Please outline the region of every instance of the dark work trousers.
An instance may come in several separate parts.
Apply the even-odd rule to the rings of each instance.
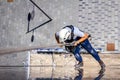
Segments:
[[[73,53],[77,61],[82,62],[83,61],[82,58],[80,54],[81,47],[81,45],[83,49],[84,48],[87,52],[88,50],[88,53],[92,55],[97,61],[100,61],[100,58],[97,52],[96,51],[91,45],[88,39],[85,40],[85,41],[79,44],[74,48]]]

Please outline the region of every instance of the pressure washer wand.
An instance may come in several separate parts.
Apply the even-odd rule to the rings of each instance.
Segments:
[[[74,46],[74,42],[70,43],[63,43],[57,45],[61,46]]]
[[[73,44],[66,43],[64,44],[58,44],[47,46],[32,46],[22,47],[24,46],[11,48],[0,49],[0,55],[3,54],[9,54],[18,52],[22,52],[26,51],[35,50],[41,48],[50,48],[58,46],[73,46]]]

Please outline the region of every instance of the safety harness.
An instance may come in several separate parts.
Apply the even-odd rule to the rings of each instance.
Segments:
[[[64,42],[68,43],[72,43],[74,40],[74,26],[70,25],[63,27],[63,29],[68,27],[69,28],[71,29],[71,39],[68,39]],[[74,48],[76,47],[74,46],[65,46],[65,49],[70,52],[73,52]],[[78,40],[82,37],[76,37],[75,41],[76,40]],[[89,33],[89,38],[91,36]],[[83,32],[83,31],[79,29],[79,30]]]
[[[69,43],[70,43],[74,41],[73,36],[74,38],[74,27],[72,25],[68,25],[68,26],[63,27],[63,29],[68,27],[69,28],[71,29],[71,39],[68,40],[68,39],[64,42]],[[73,46],[65,46],[65,49],[69,52],[73,52],[73,51],[75,47]]]

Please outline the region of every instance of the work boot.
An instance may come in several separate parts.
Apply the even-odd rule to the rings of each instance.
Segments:
[[[83,62],[79,62],[79,63],[75,65],[76,68],[83,67]]]
[[[101,60],[100,59],[99,63],[101,67],[101,69],[105,69],[106,66],[105,65],[103,61]]]

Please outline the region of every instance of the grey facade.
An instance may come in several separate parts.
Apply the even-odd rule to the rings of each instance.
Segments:
[[[119,47],[120,41],[119,37],[120,35],[119,29],[120,30],[119,26],[120,24],[119,18],[120,18],[119,13],[120,15],[120,0],[33,0],[40,8],[52,18],[52,21],[36,29],[34,32],[35,37],[34,42],[31,42],[31,40],[32,32],[26,34],[28,26],[28,22],[27,18],[30,11],[31,13],[34,7],[35,12],[35,16],[34,17],[30,22],[30,29],[32,29],[48,20],[48,18],[35,6],[28,0],[13,0],[13,2],[7,2],[7,0],[0,0],[0,48],[8,48],[26,46],[47,46],[51,45],[56,44],[56,42],[54,38],[54,33],[63,27],[63,26],[71,24],[78,27],[82,30],[91,34],[92,36],[92,42],[91,40],[92,45],[96,48],[102,48],[105,52],[106,50],[106,44],[110,42],[116,43],[115,44],[115,49],[120,51]],[[27,58],[26,52],[22,54],[24,55],[19,56],[18,54],[12,54],[14,55],[10,57],[14,59],[13,57],[17,58],[19,63],[19,58],[24,60],[25,60],[25,56]],[[6,54],[6,60],[9,55],[7,56]]]
[[[32,44],[30,40],[31,38],[32,32],[31,32],[27,34],[26,35],[28,23],[27,18],[29,12],[32,12],[33,6],[33,4],[28,0],[14,0],[13,2],[9,3],[7,1],[1,0],[0,3],[0,17],[1,15],[0,22],[0,33],[1,37],[0,42],[0,47],[6,48],[7,47],[22,46],[41,45],[51,45],[56,43],[54,37],[54,33],[64,26],[67,25],[72,24],[75,26],[77,26],[82,30],[91,34],[92,34],[92,42],[95,47],[100,47],[106,50],[105,47],[107,42],[114,42],[116,45],[116,49],[119,50],[119,24],[120,24],[119,20],[119,16],[120,8],[119,10],[120,2],[119,0],[78,0],[74,1],[70,0],[32,0],[52,18],[52,21],[42,26],[36,30],[35,31],[35,39],[33,43]],[[30,21],[30,29],[34,28],[39,25],[48,20],[48,18],[35,6],[34,5],[35,15],[34,19]]]

